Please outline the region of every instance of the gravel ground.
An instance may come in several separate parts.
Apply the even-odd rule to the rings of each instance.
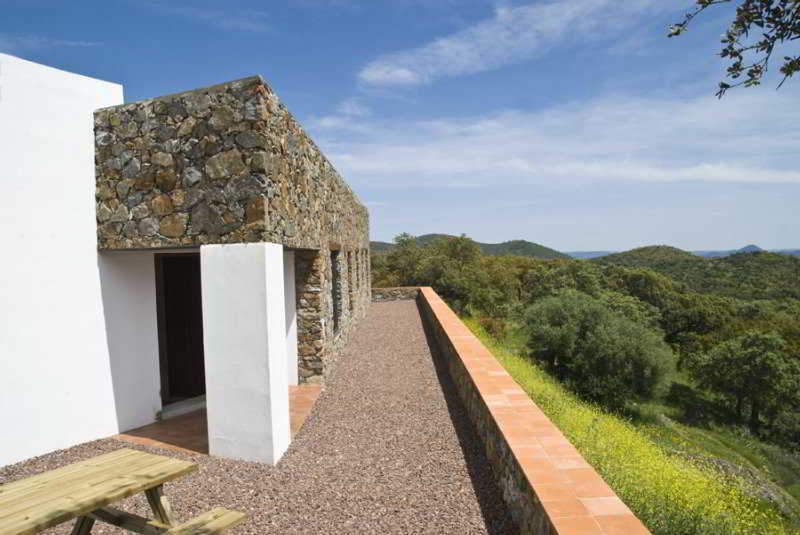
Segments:
[[[189,456],[171,451],[126,444],[109,438],[62,450],[15,465],[0,468],[0,484],[126,446],[191,460],[200,465],[200,471],[164,486],[178,520],[185,520],[218,505],[249,513],[251,519],[230,533],[252,534],[329,533],[385,533],[512,534],[517,532],[504,506],[480,444],[442,364],[432,354],[414,301],[374,303],[366,319],[362,321],[342,354],[308,420],[277,467],[199,455]],[[134,496],[118,506],[139,514],[149,513],[145,500]],[[110,526],[97,524],[92,533],[124,533]],[[46,533],[68,533],[72,525],[62,525]]]

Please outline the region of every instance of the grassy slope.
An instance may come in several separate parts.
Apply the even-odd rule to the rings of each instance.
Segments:
[[[562,258],[570,258],[568,255],[535,243],[522,240],[513,240],[497,244],[478,243],[483,254],[496,256],[503,255],[507,255],[528,257],[545,259]],[[425,246],[431,244],[435,239],[449,236],[442,234],[428,234],[417,237],[417,241],[420,246]],[[387,252],[393,248],[393,244],[386,242],[370,242],[372,252],[380,253]]]
[[[720,474],[701,461],[691,461],[678,453],[669,444],[692,444],[709,455],[718,455],[720,450],[736,451],[716,437],[699,439],[683,425],[663,432],[664,425],[646,424],[638,426],[578,400],[528,360],[492,339],[473,321],[468,319],[466,323],[487,346],[515,379],[572,442],[654,534],[771,534],[800,533],[788,527],[776,510],[766,502],[748,496],[740,488],[748,483],[726,484]],[[746,459],[745,455],[737,453],[737,460]],[[715,441],[714,449],[706,445]]]
[[[597,258],[589,261],[602,264],[613,264],[628,267],[645,267],[653,269],[689,286],[696,291],[746,299],[772,299],[786,297],[800,298],[800,258],[770,252],[743,253],[721,258],[703,258],[675,248],[663,246],[651,246]]]

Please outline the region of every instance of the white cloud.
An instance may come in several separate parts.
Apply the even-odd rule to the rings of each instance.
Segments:
[[[221,9],[212,9],[187,6],[150,3],[145,5],[151,9],[166,14],[193,20],[228,30],[255,32],[266,32],[271,28],[268,22],[268,16],[266,12],[255,10],[246,10],[233,8]]]
[[[556,44],[570,40],[590,40],[602,35],[607,39],[640,22],[638,18],[642,13],[650,13],[660,10],[674,10],[676,6],[660,0],[552,0],[516,7],[501,6],[495,9],[493,16],[453,34],[436,39],[420,47],[381,56],[367,64],[359,73],[360,80],[371,85],[411,86],[428,83],[439,77],[463,75],[486,71],[539,56]]]
[[[372,111],[362,100],[356,97],[351,97],[340,103],[335,110],[340,114],[352,117],[362,117],[370,115]]]
[[[800,111],[792,94],[767,91],[743,91],[718,100],[710,96],[691,99],[649,98],[617,96],[585,101],[541,111],[508,111],[462,119],[381,122],[351,118],[334,120],[329,117],[312,121],[311,127],[325,152],[346,178],[355,184],[409,187],[441,186],[462,187],[490,185],[501,181],[505,184],[582,184],[604,182],[647,181],[654,182],[685,181],[800,184],[795,155],[800,142]]]
[[[30,35],[21,35],[16,36],[10,35],[0,34],[0,50],[11,51],[50,48],[79,48],[99,46],[103,44],[99,42],[56,39],[44,36]]]

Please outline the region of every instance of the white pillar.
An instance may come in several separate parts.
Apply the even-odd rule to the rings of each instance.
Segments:
[[[250,244],[206,245],[201,247],[201,270],[205,366],[209,443],[210,455],[276,464],[288,447],[290,439],[286,345],[283,247],[277,244],[254,243]]]
[[[284,251],[284,281],[285,303],[285,314],[287,354],[287,368],[289,385],[298,385],[298,367],[297,328],[296,303],[295,270],[295,253],[292,251]]]

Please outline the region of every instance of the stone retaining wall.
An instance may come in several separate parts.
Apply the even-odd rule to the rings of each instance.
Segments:
[[[417,287],[396,287],[392,288],[372,288],[371,295],[372,302],[378,302],[402,300],[414,300],[418,297],[420,289]]]
[[[470,331],[431,288],[421,288],[417,304],[446,361],[454,383],[480,436],[484,441],[485,450],[509,509],[524,534],[541,535],[646,535],[650,533],[588,463],[505,370],[489,351]]]

